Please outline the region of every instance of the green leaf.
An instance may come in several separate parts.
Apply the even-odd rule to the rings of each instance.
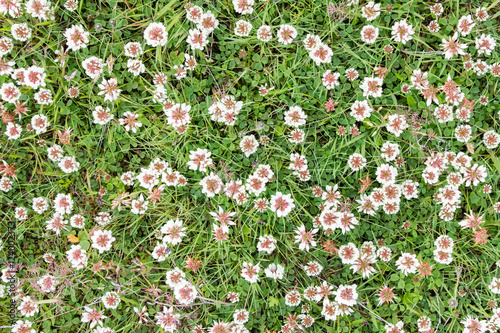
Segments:
[[[278,306],[279,304],[279,300],[272,296],[271,295],[268,299],[268,303],[270,307]]]
[[[90,247],[90,243],[86,240],[84,241],[83,241],[79,243],[82,248],[87,251],[88,251]]]

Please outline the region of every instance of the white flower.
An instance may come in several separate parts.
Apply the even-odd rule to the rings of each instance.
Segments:
[[[239,145],[246,157],[248,157],[252,154],[256,152],[259,145],[259,144],[254,135],[247,135],[242,138]]]
[[[412,35],[416,32],[415,31],[412,25],[408,24],[405,18],[404,20],[398,21],[393,24],[391,34],[392,35],[391,39],[392,39],[396,42],[400,42],[404,45],[409,41],[412,39]]]
[[[166,28],[162,23],[158,23],[154,22],[148,25],[144,32],[144,37],[146,40],[146,44],[150,46],[156,47],[157,46],[164,46],[167,42],[167,38],[168,34],[166,30]]]
[[[190,46],[192,50],[197,50],[195,49],[203,50],[204,48],[208,43],[208,32],[205,30],[194,29],[190,29],[189,34],[186,40],[186,41]]]
[[[125,56],[133,58],[136,58],[142,55],[143,51],[141,46],[140,43],[136,42],[128,42],[124,47]]]
[[[271,27],[267,25],[264,25],[260,26],[256,33],[257,37],[257,39],[261,41],[266,42],[270,41],[272,37],[271,28]]]
[[[279,29],[277,33],[278,38],[278,42],[283,43],[281,44],[287,45],[293,42],[293,41],[297,36],[297,31],[293,26],[286,24],[282,24]]]
[[[37,93],[35,93],[34,98],[38,104],[43,105],[50,105],[53,101],[52,97],[52,93],[50,90],[42,88],[41,87]]]
[[[182,304],[187,305],[189,305],[193,303],[195,299],[198,295],[198,293],[195,287],[189,282],[185,280],[178,283],[174,289],[174,295],[177,301]]]
[[[22,131],[22,127],[20,125],[16,124],[13,122],[9,122],[6,127],[5,135],[9,136],[8,137],[8,140],[14,140],[19,139]]]
[[[103,70],[104,64],[103,60],[97,57],[93,56],[91,56],[83,61],[81,66],[85,69],[85,73],[91,78],[95,80],[96,79],[101,75]]]
[[[296,127],[296,128],[300,126],[305,125],[306,123],[307,116],[300,106],[291,106],[288,111],[287,110],[284,114],[285,124],[289,126]]]
[[[419,263],[416,255],[414,254],[406,253],[402,253],[401,257],[396,261],[396,267],[403,272],[407,277],[409,273],[416,273],[417,271],[418,265]]]
[[[145,200],[144,199],[142,192],[137,200],[135,200],[135,199],[131,201],[131,213],[136,214],[136,215],[143,214],[146,212],[149,201]]]
[[[94,233],[91,237],[92,243],[92,247],[97,249],[101,255],[104,251],[107,251],[111,249],[112,245],[112,244],[116,239],[116,238],[112,236],[112,232],[109,230],[98,230],[94,232]]]
[[[492,293],[496,294],[500,294],[500,279],[496,277],[493,277],[491,282],[489,286],[489,290],[490,289]]]
[[[82,25],[73,25],[65,31],[64,36],[66,37],[68,46],[72,51],[76,51],[82,48],[86,48],[89,41],[89,36],[90,36],[89,32],[85,31]]]
[[[14,83],[10,82],[6,83],[3,83],[0,88],[0,95],[2,99],[3,100],[8,103],[14,103],[20,98],[21,94],[20,90],[16,87]]]
[[[492,52],[496,46],[496,42],[494,38],[490,35],[482,34],[481,35],[478,39],[478,37],[475,38],[475,44],[476,48],[478,51],[478,55],[480,55],[484,53],[489,56]]]
[[[356,291],[357,285],[339,285],[338,290],[332,293],[337,297],[335,297],[335,301],[340,304],[344,304],[348,306],[353,306],[357,304],[357,301],[358,295]]]
[[[41,214],[46,211],[49,207],[48,201],[45,198],[41,197],[37,197],[33,199],[32,204],[32,209],[39,214]]]
[[[382,95],[382,89],[383,79],[382,79],[378,77],[371,76],[373,77],[365,77],[360,87],[363,91],[363,96],[366,97],[381,97]]]
[[[252,14],[254,10],[252,6],[254,5],[254,0],[232,0],[233,6],[235,11],[238,13],[243,15],[248,14]]]
[[[58,163],[59,168],[64,172],[67,173],[77,172],[80,165],[80,163],[76,161],[76,158],[72,156],[67,156],[62,158],[61,158],[59,162]]]
[[[369,118],[373,109],[369,106],[368,101],[369,100],[360,101],[356,100],[351,107],[351,110],[350,115],[356,119],[358,121],[362,121],[367,118]]]
[[[86,267],[87,263],[87,253],[78,243],[77,245],[73,244],[72,243],[70,250],[67,251],[66,254],[67,259],[70,263],[72,267],[78,270],[83,268]]]
[[[254,265],[250,263],[246,262],[243,262],[242,267],[241,275],[244,279],[250,283],[254,283],[259,281],[259,277],[258,272],[259,274],[260,270],[259,264]]]
[[[137,59],[128,59],[127,62],[127,67],[129,72],[136,76],[140,75],[140,74],[145,72],[146,69],[145,66],[141,60]]]
[[[46,86],[45,81],[46,75],[45,70],[43,67],[39,67],[34,65],[35,66],[30,66],[29,68],[24,71],[24,84],[34,89],[38,89],[40,87],[44,87]]]
[[[250,22],[242,20],[240,20],[236,22],[234,30],[235,35],[244,37],[249,35],[252,28],[252,24]]]
[[[102,90],[97,94],[100,95],[105,95],[104,97],[104,101],[108,101],[112,102],[118,99],[121,89],[118,89],[118,85],[117,78],[111,78],[107,80],[103,79],[101,84],[98,84],[98,88]]]
[[[211,172],[208,176],[204,177],[199,183],[202,187],[202,193],[207,195],[207,197],[215,197],[215,195],[221,192],[223,188],[223,183],[219,176]]]
[[[175,245],[179,244],[182,240],[182,238],[186,236],[185,230],[188,228],[182,226],[184,221],[177,219],[173,220],[171,219],[167,221],[167,223],[159,230],[165,235],[162,242],[170,244]]]
[[[289,194],[285,195],[280,192],[276,192],[276,194],[272,196],[271,196],[269,209],[277,214],[278,217],[283,217],[288,215],[295,206],[294,204],[294,200],[291,198],[291,194]]]
[[[114,118],[114,114],[110,113],[110,109],[108,107],[104,108],[101,106],[96,106],[92,113],[94,120],[93,122],[96,124],[103,125],[107,124],[110,121]]]
[[[31,38],[32,30],[32,29],[28,27],[27,23],[23,22],[21,23],[17,23],[12,25],[11,27],[11,31],[13,38],[19,41],[25,41]]]
[[[379,34],[379,29],[375,27],[372,25],[365,25],[361,30],[361,40],[369,45],[374,44]]]
[[[46,274],[40,278],[37,282],[41,289],[41,291],[45,293],[54,292],[57,285],[57,281],[53,276],[49,274]]]
[[[276,248],[276,244],[277,240],[271,235],[265,235],[259,237],[259,241],[257,244],[257,250],[260,252],[266,252],[267,254],[271,254],[273,250],[277,249]]]

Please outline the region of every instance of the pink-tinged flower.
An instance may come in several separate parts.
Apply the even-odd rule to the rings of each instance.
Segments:
[[[11,31],[13,38],[19,41],[25,41],[31,38],[32,33],[32,29],[28,27],[27,23],[23,22],[21,23],[17,23],[12,25],[11,27]]]
[[[378,306],[380,306],[384,304],[384,303],[388,304],[393,303],[396,298],[397,298],[393,292],[394,288],[395,287],[390,287],[386,285],[384,285],[378,290],[374,293],[378,296]]]
[[[335,297],[335,301],[339,304],[344,304],[348,306],[353,306],[357,304],[357,301],[358,295],[356,291],[357,285],[339,285],[338,290],[332,293],[337,297]]]
[[[199,23],[197,23],[197,28],[201,30],[203,30],[209,33],[213,32],[218,26],[219,22],[211,11],[206,11],[206,12],[202,14],[201,18]]]
[[[138,315],[139,319],[138,323],[141,324],[143,323],[141,322],[147,323],[147,321],[146,317],[149,317],[146,306],[143,306],[142,309],[140,309],[136,307],[133,308],[134,312]]]
[[[464,177],[465,181],[465,186],[469,187],[471,185],[476,186],[480,183],[485,181],[487,175],[486,168],[486,167],[482,165],[480,167],[477,163],[472,166],[468,167],[462,167],[460,171],[461,171]]]
[[[457,30],[461,35],[463,37],[469,35],[472,30],[476,25],[473,20],[471,15],[463,15],[459,20],[457,26]]]
[[[168,34],[166,30],[166,28],[162,23],[158,23],[154,22],[148,25],[144,32],[144,37],[146,40],[146,44],[150,46],[156,47],[157,46],[164,46],[167,42],[167,38]]]
[[[455,54],[464,55],[466,51],[463,51],[467,48],[467,44],[460,44],[458,41],[458,32],[455,32],[454,35],[447,40],[443,37],[441,46],[444,48],[445,59],[449,59],[453,58]]]
[[[185,280],[184,280],[175,286],[174,291],[174,295],[176,299],[180,304],[184,305],[188,305],[192,304],[198,295],[198,293],[195,287],[189,282]]]
[[[265,85],[261,85],[259,88],[259,92],[260,96],[266,96],[269,92],[275,88],[276,87],[272,86],[269,89],[267,86],[267,82]]]
[[[3,133],[8,136],[8,140],[14,140],[19,139],[22,131],[22,127],[20,125],[16,124],[13,122],[9,122],[6,127],[6,131]]]
[[[440,31],[441,28],[437,20],[432,20],[427,27],[428,28],[430,32],[436,33]]]
[[[81,66],[85,69],[85,73],[91,78],[95,80],[102,74],[103,70],[104,64],[103,60],[97,57],[93,56],[91,56],[83,61]]]
[[[102,295],[101,299],[105,308],[108,309],[116,309],[120,303],[121,301],[120,297],[119,296],[116,292],[110,291]]]
[[[108,101],[112,102],[118,99],[119,96],[122,90],[118,88],[118,85],[117,78],[111,78],[107,80],[103,79],[101,84],[98,85],[98,88],[102,90],[97,94],[100,95],[105,95],[104,97],[104,101]]]
[[[327,45],[320,42],[313,48],[309,51],[309,56],[315,63],[318,66],[323,63],[330,63],[333,55],[333,52],[331,48]]]
[[[128,42],[124,47],[125,56],[133,58],[137,58],[141,56],[143,52],[141,45],[137,42]]]
[[[372,77],[365,77],[360,87],[363,91],[363,96],[366,97],[374,97],[374,98],[383,96],[382,95],[382,90],[383,79],[382,79],[378,77]]]
[[[259,281],[259,275],[260,269],[259,264],[254,265],[250,263],[247,262],[243,262],[243,267],[241,272],[241,276],[247,281],[250,283],[254,283]]]
[[[59,168],[64,172],[67,173],[77,172],[81,163],[77,162],[75,157],[71,156],[67,156],[62,158],[61,158],[58,163]]]
[[[287,45],[291,43],[297,36],[297,31],[293,26],[286,24],[282,24],[279,29],[277,33],[278,38],[278,42],[283,43],[281,44]]]
[[[249,22],[244,20],[240,20],[236,22],[235,25],[234,31],[235,35],[245,37],[249,35],[252,28],[252,24]]]
[[[201,20],[203,13],[203,9],[200,7],[191,3],[189,3],[185,5],[186,13],[186,18],[190,21],[194,23],[198,23],[202,21]]]
[[[114,115],[111,113],[109,108],[104,108],[101,106],[96,106],[92,113],[94,120],[93,122],[96,124],[103,125],[107,124],[110,121],[114,118]]]
[[[390,323],[384,326],[386,333],[405,333],[404,329],[403,331],[404,324],[402,321],[398,321],[396,324],[396,325]]]
[[[415,31],[412,25],[408,24],[404,18],[404,20],[398,21],[393,24],[391,33],[392,37],[390,38],[396,42],[401,42],[404,46],[408,41],[412,40],[412,36],[415,32]]]
[[[336,320],[338,315],[339,315],[338,310],[338,303],[336,302],[332,302],[327,298],[329,297],[325,297],[324,299],[322,312],[321,313],[325,318],[325,320]]]
[[[199,183],[202,187],[202,193],[207,195],[207,197],[215,197],[215,195],[221,192],[223,188],[224,185],[222,181],[219,176],[211,172],[209,176],[204,177]]]
[[[191,122],[191,118],[189,114],[190,109],[191,111],[191,106],[184,103],[181,104],[177,103],[179,104],[175,104],[170,108],[165,113],[167,117],[167,123],[170,125],[177,126],[186,125],[190,123]]]
[[[202,172],[206,172],[208,167],[213,165],[213,160],[209,157],[211,156],[211,152],[210,152],[206,149],[197,148],[197,150],[195,151],[190,151],[190,153],[189,157],[190,161],[186,164],[188,164],[190,170],[198,170]]]
[[[261,41],[267,42],[272,39],[271,27],[267,25],[263,25],[257,30],[256,35],[257,33],[257,39]]]
[[[265,212],[269,207],[269,202],[268,200],[264,198],[259,198],[261,199],[256,199],[254,202],[254,209],[261,213]]]
[[[270,204],[270,208],[269,208],[271,211],[276,213],[278,217],[283,217],[288,215],[295,206],[294,204],[294,200],[291,198],[291,194],[289,194],[285,195],[280,192],[276,192],[276,194],[272,196],[271,195]]]
[[[167,222],[160,230],[165,236],[163,238],[163,242],[170,244],[175,245],[179,244],[182,240],[182,238],[186,236],[185,230],[188,228],[182,227],[183,221],[178,219],[174,220],[170,219]]]
[[[496,46],[496,42],[494,38],[491,35],[481,34],[481,36],[475,38],[475,44],[476,48],[478,51],[478,55],[480,55],[484,53],[489,56],[492,52]]]
[[[486,332],[486,326],[487,322],[483,320],[479,320],[478,318],[473,318],[473,317],[469,315],[463,321],[459,322],[464,325],[464,328],[463,333],[481,333]]]
[[[288,111],[287,110],[284,114],[285,122],[286,125],[294,127],[298,127],[306,124],[306,122],[307,116],[300,106],[291,106]]]
[[[329,90],[333,89],[340,84],[339,80],[340,74],[338,73],[332,73],[331,70],[327,70],[323,75],[322,81],[327,90]]]
[[[256,152],[259,145],[259,144],[254,135],[247,135],[242,138],[239,145],[246,157],[248,157],[252,154]]]
[[[375,43],[376,40],[379,34],[379,29],[375,27],[372,25],[365,25],[361,30],[361,41],[362,41],[370,45],[374,43]]]
[[[65,31],[64,36],[66,37],[67,41],[68,48],[72,50],[72,51],[76,51],[82,48],[86,48],[89,41],[89,36],[90,36],[89,32],[85,31],[82,25],[73,25]]]
[[[126,126],[124,127],[127,132],[131,129],[133,133],[136,133],[138,128],[142,127],[142,123],[136,119],[140,116],[138,114],[128,111],[123,114],[124,118],[120,118],[119,121],[120,125]]]
[[[363,279],[369,278],[372,274],[376,273],[376,269],[371,265],[376,263],[376,261],[375,256],[372,256],[362,255],[351,265],[350,269],[352,269],[353,273],[360,272],[360,275],[361,273]]]
[[[229,238],[229,227],[225,225],[220,227],[215,224],[213,224],[213,232],[215,241],[221,243]]]
[[[494,149],[498,147],[500,143],[500,135],[495,132],[496,131],[491,130],[486,132],[485,132],[483,136],[483,142],[485,146],[489,149]]]
[[[47,221],[46,220],[47,225],[46,228],[53,231],[58,235],[60,235],[62,229],[63,229],[67,230],[65,226],[67,225],[68,221],[63,218],[63,216],[58,213],[55,213],[51,219]]]
[[[407,277],[409,273],[416,273],[417,271],[418,265],[419,263],[416,255],[414,254],[406,253],[402,253],[401,257],[396,261],[396,267],[403,272]]]
[[[271,254],[271,253],[275,248],[276,250],[276,239],[271,235],[265,235],[259,237],[259,241],[257,244],[257,250],[260,252],[266,252],[267,254]]]
[[[2,99],[2,100],[8,103],[14,103],[21,97],[21,93],[19,89],[16,87],[14,83],[10,82],[6,83],[3,83],[1,87],[0,88],[0,95]]]
[[[295,236],[295,243],[299,243],[299,248],[300,250],[304,250],[307,252],[309,251],[310,247],[316,247],[317,243],[314,239],[314,234],[318,233],[318,229],[314,229],[310,231],[306,231],[305,227],[302,223],[302,225],[298,227],[295,231],[296,235]]]
[[[46,274],[40,278],[37,282],[38,286],[42,289],[40,290],[45,293],[54,292],[57,285],[58,285],[58,281],[53,276],[49,274]]]
[[[500,294],[500,278],[494,277],[493,277],[491,282],[488,286],[492,293],[496,294]],[[498,318],[500,319],[500,314],[499,312]]]
[[[36,330],[31,328],[32,327],[32,323],[31,322],[27,320],[23,321],[22,320],[18,320],[12,327],[12,331],[10,332],[17,333],[34,333],[38,332]]]
[[[67,260],[69,261],[72,267],[78,270],[83,268],[86,267],[87,263],[87,253],[78,243],[77,245],[73,244],[70,249],[66,253]]]
[[[190,46],[192,50],[197,50],[195,49],[203,50],[204,48],[208,43],[208,32],[205,30],[194,29],[190,29],[189,34],[186,40],[186,41]]]
[[[362,13],[362,16],[368,21],[372,21],[376,19],[380,14],[380,10],[381,4],[377,3],[376,5],[374,1],[370,1],[361,9]]]
[[[388,120],[386,127],[388,131],[392,133],[397,137],[399,137],[405,129],[409,126],[404,115],[392,114],[393,115],[389,115]]]
[[[112,236],[112,232],[109,230],[98,230],[94,232],[94,233],[91,237],[92,243],[92,247],[97,249],[101,255],[104,251],[107,251],[111,249],[112,245],[112,244],[116,239],[116,238]]]
[[[254,0],[232,0],[233,5],[235,11],[242,15],[248,14],[252,14],[254,10],[252,6],[254,5]]]
[[[351,107],[351,110],[350,115],[356,119],[358,121],[362,121],[365,119],[370,117],[371,113],[373,110],[369,105],[367,100],[361,101],[356,100]]]
[[[90,306],[86,306],[84,307],[85,311],[82,315],[81,322],[85,323],[90,322],[90,328],[94,327],[98,324],[102,326],[102,320],[106,318],[108,318],[107,317],[103,315],[103,311],[98,311],[97,309],[89,307]]]

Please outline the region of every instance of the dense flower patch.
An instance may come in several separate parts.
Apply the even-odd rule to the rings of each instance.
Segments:
[[[500,58],[498,54],[500,8],[497,3],[362,2],[288,1],[110,1],[106,2],[80,1],[0,1],[3,28],[0,40],[0,108],[1,116],[0,183],[3,249],[6,245],[7,221],[16,221],[16,271],[9,269],[8,256],[2,257],[0,305],[7,309],[12,298],[16,305],[15,317],[2,315],[0,324],[14,332],[237,332],[497,332],[500,328],[500,279],[499,176]]]

